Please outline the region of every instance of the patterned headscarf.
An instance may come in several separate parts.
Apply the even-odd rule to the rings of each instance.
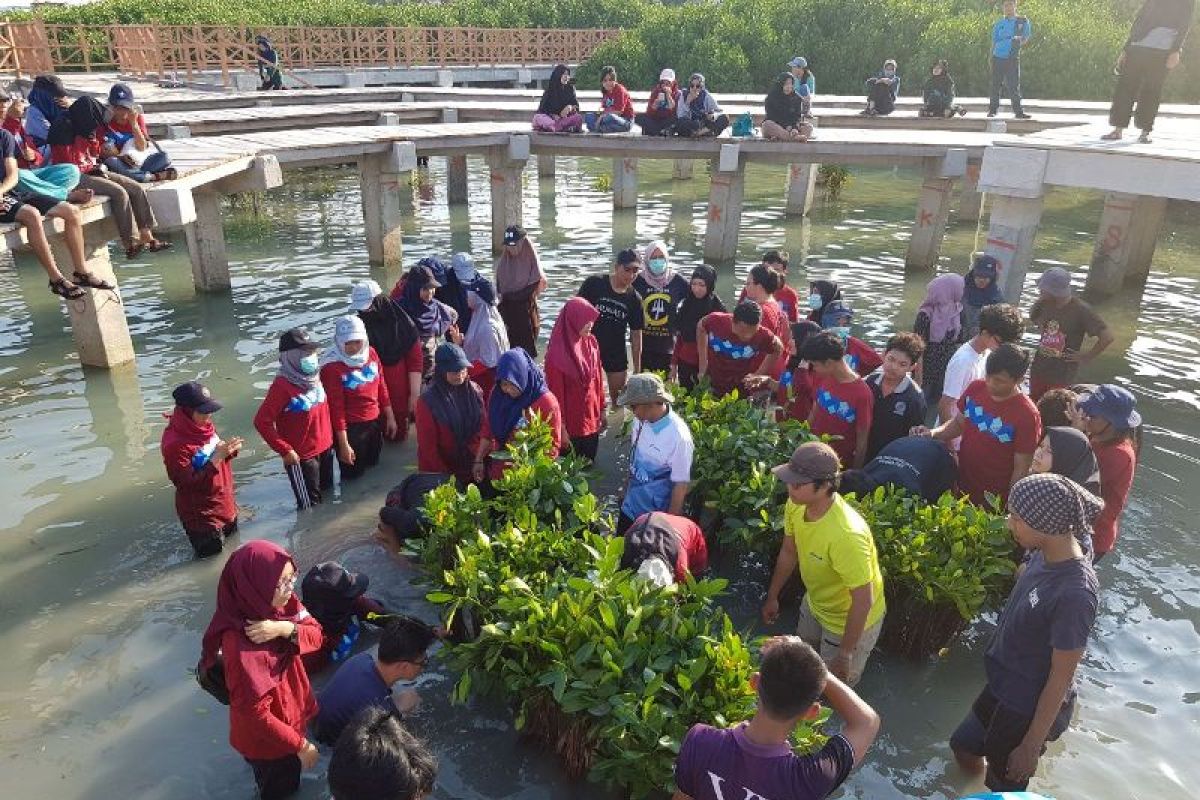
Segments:
[[[1018,481],[1011,489],[1008,502],[1008,509],[1035,530],[1047,535],[1081,535],[1090,531],[1095,520],[1104,507],[1104,501],[1066,477],[1051,473],[1031,475]]]

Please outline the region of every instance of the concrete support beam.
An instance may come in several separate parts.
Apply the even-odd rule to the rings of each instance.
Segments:
[[[691,180],[693,177],[693,173],[695,161],[692,159],[676,159],[674,162],[673,179],[678,180]]]
[[[441,114],[443,124],[453,124],[459,122],[459,113],[457,108],[443,108]]]
[[[196,216],[193,200],[193,192],[191,188],[169,184],[147,190],[147,197],[156,217],[158,230],[172,230],[182,228],[195,220]]]
[[[536,159],[537,167],[537,171],[539,178],[550,178],[552,183],[556,175],[556,160],[554,155],[550,153],[544,153],[538,155]]]
[[[381,112],[378,116],[376,122],[376,126],[399,126],[400,122],[399,114],[392,112]]]
[[[221,195],[218,191],[197,190],[193,195],[195,210],[195,221],[186,226],[186,237],[192,266],[193,280],[196,290],[202,292],[228,291],[231,287],[231,281],[222,220]]]
[[[811,208],[815,193],[816,179],[819,168],[819,164],[805,163],[794,163],[789,166],[789,170],[785,194],[785,216],[807,216]]]
[[[82,364],[91,367],[108,368],[134,361],[135,355],[119,287],[112,290],[85,289],[85,297],[65,301],[71,325],[73,339]],[[88,271],[112,284],[117,285],[109,254],[108,241],[116,236],[108,222],[101,224],[94,223],[85,228],[85,258]],[[63,273],[70,277],[72,263],[61,236],[51,235],[50,240],[55,259]]]
[[[1167,198],[1110,193],[1105,196],[1104,207],[1086,285],[1087,293],[1102,296],[1111,296],[1119,292],[1126,282],[1137,282],[1147,275],[1152,261],[1158,234],[1167,206]]]
[[[514,84],[514,88],[523,88],[532,82],[532,71],[527,68],[519,68],[517,71],[517,78]]]
[[[1026,274],[1033,257],[1035,237],[1040,223],[1044,201],[1043,197],[1019,197],[992,193],[990,200],[989,228],[985,248],[986,253],[995,257],[1000,265],[998,285],[1007,302],[1018,306]]]
[[[489,155],[490,187],[492,210],[492,245],[494,254],[500,252],[503,246],[504,231],[508,226],[522,224],[522,173],[529,156],[529,137],[525,135],[513,135],[505,147],[494,148]]]
[[[173,140],[180,139],[191,138],[191,131],[188,125],[167,125],[165,138]]]
[[[247,169],[236,175],[223,179],[215,184],[216,191],[225,195],[249,192],[259,192],[277,188],[283,184],[283,172],[276,156],[267,154],[255,158]]]
[[[350,88],[362,88],[366,86],[366,77],[363,73],[357,72],[346,72],[342,77],[341,83],[343,87]]]
[[[454,83],[454,73],[450,70],[437,70],[434,85],[441,87],[452,87]]]
[[[953,189],[953,178],[929,176],[924,181],[920,191],[916,216],[906,256],[906,271],[913,272],[932,271],[936,266],[949,215],[951,194]]]
[[[722,145],[718,162],[711,176],[710,193],[704,249],[705,261],[725,262],[734,259],[736,255],[744,195],[745,171],[740,162],[740,146],[736,144]]]
[[[637,202],[637,170],[638,158],[615,158],[613,162],[612,183],[613,207],[619,209],[628,208],[636,208]]]
[[[984,194],[979,191],[979,180],[981,164],[976,160],[968,163],[965,175],[960,187],[957,218],[961,221],[977,222],[981,217]]]
[[[392,149],[385,153],[365,156],[359,161],[362,204],[369,262],[387,269],[400,266],[402,254],[402,224],[401,203],[402,191],[410,187],[409,174],[415,166],[415,151],[409,142],[395,142],[394,145],[409,145],[409,149]]]
[[[466,203],[468,198],[468,172],[467,157],[463,155],[447,157],[447,202],[452,205]]]

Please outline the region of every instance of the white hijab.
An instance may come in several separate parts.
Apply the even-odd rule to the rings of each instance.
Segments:
[[[470,324],[464,338],[463,349],[469,359],[473,362],[478,361],[488,368],[495,368],[502,353],[510,349],[506,327],[496,306],[485,302],[475,291],[467,291],[467,302],[472,311]]]
[[[339,318],[335,325],[334,343],[332,347],[328,348],[321,358],[321,363],[326,364],[340,361],[354,370],[363,367],[368,361],[370,349],[366,328],[361,318],[356,315],[348,315]],[[356,355],[352,356],[346,353],[345,346],[348,341],[363,341],[363,346]]]

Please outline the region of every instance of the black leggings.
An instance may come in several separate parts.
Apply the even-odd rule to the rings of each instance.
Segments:
[[[258,759],[246,759],[253,771],[261,800],[280,800],[291,796],[299,790],[302,765],[298,756],[293,754],[279,759],[262,760]]]
[[[203,558],[215,555],[222,551],[224,539],[236,534],[238,530],[238,523],[236,519],[221,528],[204,530],[184,528],[197,558]]]
[[[575,437],[570,437],[570,448],[573,453],[594,462],[598,452],[599,433],[595,433],[587,436]]]
[[[339,468],[342,479],[351,479],[359,477],[369,468],[378,464],[383,442],[381,419],[377,418],[367,422],[352,422],[347,425],[347,439],[355,454],[355,463],[352,465],[342,462],[339,457]]]
[[[695,120],[691,119],[680,119],[675,126],[675,134],[679,136],[693,136],[705,130],[710,131],[714,136],[722,133],[729,124],[729,118],[723,114],[718,114],[712,119]]]
[[[315,504],[322,502],[322,492],[333,485],[333,450],[330,448],[314,457],[302,460],[297,464],[284,467],[290,481],[299,509],[308,508]]]
[[[670,135],[672,132],[678,120],[673,116],[665,119],[654,118],[644,113],[640,113],[635,116],[635,121],[641,129],[643,135],[651,136]]]

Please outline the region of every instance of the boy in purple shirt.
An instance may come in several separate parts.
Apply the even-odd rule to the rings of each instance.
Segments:
[[[827,671],[824,660],[798,636],[774,637],[763,647],[761,669],[750,680],[758,695],[758,709],[752,720],[721,730],[702,724],[693,726],[683,741],[675,767],[676,790],[672,800],[820,800],[842,785],[852,768],[860,762],[879,731],[880,720],[876,712],[851,689]],[[802,757],[794,754],[788,737],[802,719],[814,719],[820,712],[819,698],[823,696],[845,723],[843,730],[832,737],[818,753]]]

